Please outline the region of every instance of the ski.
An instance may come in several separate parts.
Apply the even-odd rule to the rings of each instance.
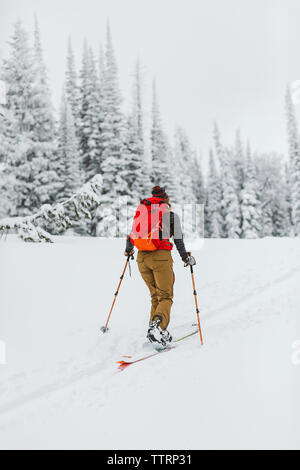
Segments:
[[[117,365],[118,363],[119,365],[118,369],[121,371],[131,365],[145,360],[160,354],[163,353],[170,351],[170,350],[175,348],[177,346],[171,346],[169,347],[159,351],[156,351],[146,356],[142,357],[138,359],[135,359],[129,356],[125,356],[123,357],[128,357],[128,360],[124,361],[117,361]]]
[[[121,372],[129,366],[148,359],[176,348],[178,345],[174,344],[175,343],[178,343],[182,341],[199,333],[199,332],[198,328],[197,330],[177,339],[173,342],[173,345],[170,346],[164,349],[155,351],[152,353],[148,355],[143,356],[137,359],[133,359],[135,358],[131,356],[123,356],[126,360],[117,361],[117,364],[119,364],[118,368]]]

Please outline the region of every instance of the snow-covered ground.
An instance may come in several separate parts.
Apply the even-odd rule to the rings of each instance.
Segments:
[[[124,263],[124,242],[119,240],[77,239],[64,237],[52,245],[25,244],[12,238],[0,243],[0,339],[6,343],[6,365],[0,365],[0,448],[198,449],[259,448],[300,448],[300,365],[292,361],[293,343],[300,339],[300,239],[228,240],[207,240],[200,251],[194,253],[198,261],[195,271],[205,345],[201,348],[198,335],[186,340],[176,349],[130,367],[122,372],[118,372],[116,363],[122,356],[149,350],[144,347],[150,296],[139,275],[136,263],[132,263],[132,278],[127,272],[112,316],[109,334],[99,335],[99,329],[105,322]],[[196,319],[190,273],[183,266],[178,254],[174,252],[175,298],[170,329],[175,336],[190,330]]]

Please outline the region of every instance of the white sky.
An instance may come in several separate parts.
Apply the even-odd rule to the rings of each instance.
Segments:
[[[300,22],[300,0],[295,0],[0,0],[0,54],[5,56],[8,49],[7,43],[12,31],[12,25],[19,17],[28,30],[32,32],[34,11],[38,15],[45,57],[49,71],[55,106],[59,103],[64,74],[68,34],[71,35],[79,68],[83,41],[85,36],[97,53],[101,41],[105,40],[105,25],[109,17],[119,69],[121,87],[124,98],[129,101],[131,76],[135,61],[138,55],[143,65],[146,96],[145,106],[149,115],[152,76],[156,77],[162,114],[166,129],[172,137],[175,125],[179,124],[186,128],[193,144],[206,157],[211,141],[212,121],[217,119],[226,144],[233,142],[236,127],[240,127],[244,138],[249,138],[254,150],[286,152],[286,128],[284,110],[284,96],[287,82],[300,79]]]

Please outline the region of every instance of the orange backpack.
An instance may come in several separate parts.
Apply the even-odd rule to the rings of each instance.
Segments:
[[[153,196],[152,198],[142,200],[137,209],[134,217],[132,229],[130,236],[131,243],[139,250],[144,251],[152,251],[165,249],[166,250],[172,250],[173,246],[167,239],[161,240],[160,238],[160,234],[163,227],[162,221],[163,215],[169,211],[168,205],[162,200]]]

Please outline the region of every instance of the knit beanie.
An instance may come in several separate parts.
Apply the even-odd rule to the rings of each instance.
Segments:
[[[152,196],[155,197],[162,199],[164,199],[163,200],[168,198],[168,194],[166,193],[165,188],[158,186],[154,186],[152,190]]]

